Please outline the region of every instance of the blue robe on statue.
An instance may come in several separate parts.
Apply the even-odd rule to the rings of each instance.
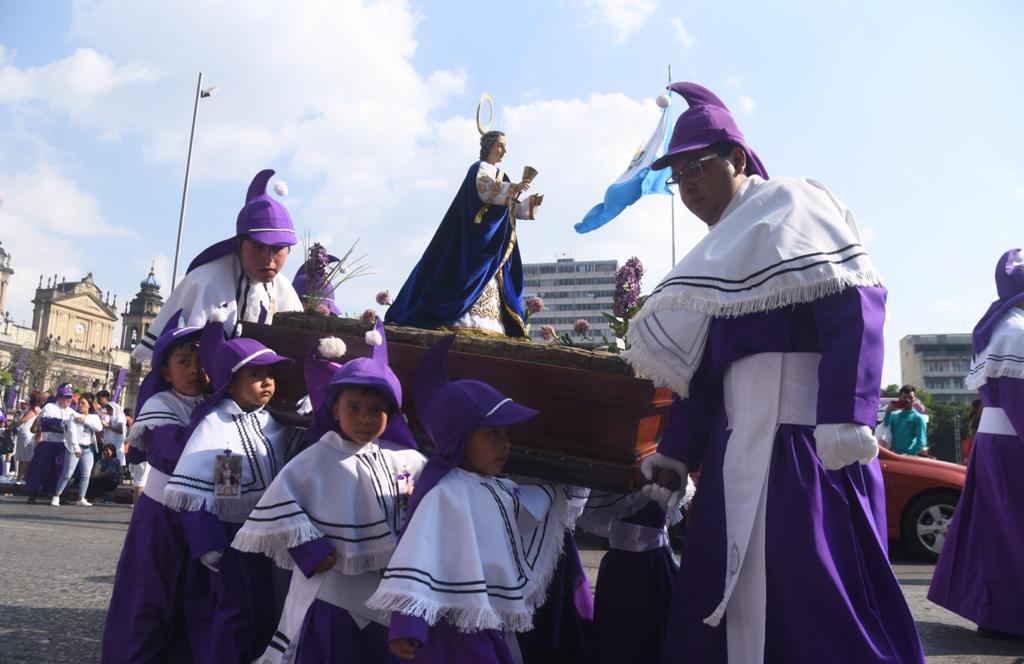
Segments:
[[[469,169],[459,190],[430,243],[385,315],[386,323],[431,329],[451,324],[467,312],[500,269],[501,318],[508,336],[525,336],[522,305],[524,283],[522,265],[516,238],[515,221],[508,205],[492,205],[484,202],[477,191],[476,180],[480,164],[478,160]],[[499,181],[509,181],[509,177],[499,170]]]

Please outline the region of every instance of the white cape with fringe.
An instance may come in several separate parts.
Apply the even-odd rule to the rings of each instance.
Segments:
[[[143,451],[147,451],[146,437],[143,435],[146,431],[167,425],[188,427],[192,410],[204,399],[202,395],[191,397],[185,395],[172,389],[168,389],[154,394],[146,401],[129,430],[127,440],[130,446],[135,447]]]
[[[131,359],[139,363],[151,361],[152,349],[159,333],[170,321],[170,317],[181,308],[182,312],[177,326],[191,326],[202,327],[209,319],[210,311],[227,304],[228,312],[224,328],[233,337],[240,322],[259,322],[261,311],[266,311],[265,324],[271,324],[275,313],[303,310],[302,302],[288,278],[280,272],[269,282],[258,282],[249,278],[243,268],[238,252],[232,252],[200,266],[183,276],[161,307],[157,315],[131,354]]]
[[[383,447],[374,442],[361,446],[344,438],[336,432],[330,430],[315,443],[291,460],[270,485],[234,539],[232,547],[242,551],[264,553],[283,569],[294,569],[294,563],[288,549],[319,538],[326,538],[337,550],[336,569],[346,574],[357,574],[383,568],[389,560],[404,518],[404,505],[426,461],[425,457],[416,450],[393,448],[382,440]]]
[[[1024,379],[1024,310],[1015,307],[1006,312],[995,327],[986,347],[974,357],[969,371],[964,383],[967,388],[977,390],[990,379],[1005,377]]]
[[[290,445],[297,432],[295,428],[278,422],[263,408],[250,412],[243,411],[230,397],[220,401],[193,430],[165,490],[165,505],[177,511],[198,511],[203,509],[217,515],[221,520],[239,523],[245,520],[284,463]],[[242,457],[241,469],[240,496],[231,498],[219,498],[214,496],[214,481],[216,457],[227,450]]]
[[[622,355],[638,372],[685,398],[690,381],[702,359],[712,317],[734,317],[817,300],[852,287],[882,285],[882,281],[864,249],[852,213],[820,183],[809,179],[780,177],[767,180],[751,175],[739,188],[720,219],[654,290],[630,325],[626,338],[631,348]]]
[[[563,550],[565,529],[572,526],[566,487],[552,484],[519,485],[507,479],[485,476],[455,467],[425,495],[409,521],[378,589],[366,604],[371,609],[420,617],[432,626],[442,619],[463,633],[490,629],[508,632],[525,632],[533,628],[533,613],[545,600],[547,587]]]

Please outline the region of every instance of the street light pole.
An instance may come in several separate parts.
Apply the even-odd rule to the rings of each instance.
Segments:
[[[200,99],[211,96],[216,92],[216,87],[204,90],[202,88],[203,75],[200,71],[198,78],[190,136],[181,204],[179,218],[171,287],[172,292],[176,284],[176,276],[178,267],[182,235],[189,180],[191,161]]]

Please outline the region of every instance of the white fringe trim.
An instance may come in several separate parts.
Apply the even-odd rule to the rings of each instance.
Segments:
[[[369,609],[389,613],[393,611],[421,618],[432,626],[442,619],[462,633],[471,633],[489,629],[503,631],[526,632],[533,628],[532,611],[516,611],[496,609],[490,605],[475,607],[453,607],[431,602],[418,595],[377,591],[365,604]]]
[[[759,290],[768,292],[755,292],[738,301],[726,302],[693,293],[689,287],[671,287],[647,300],[635,320],[642,320],[645,314],[669,309],[674,310],[682,309],[694,311],[718,318],[735,317],[772,310],[791,305],[812,302],[841,292],[851,287],[874,286],[884,285],[880,275],[873,267],[852,272],[842,271],[820,282],[791,286],[787,288],[761,286]],[[671,292],[682,289],[680,293]]]
[[[716,318],[737,317],[815,301],[841,292],[852,287],[882,286],[883,282],[879,273],[871,267],[857,271],[845,271],[819,282],[792,286],[788,288],[770,288],[767,293],[763,293],[733,302],[724,302],[694,293],[687,287],[669,288],[647,300],[627,331],[627,340],[631,347],[620,355],[640,374],[649,379],[658,387],[666,387],[685,399],[689,394],[689,377],[673,371],[663,358],[647,349],[638,331],[638,324],[650,315],[663,311],[686,310]]]
[[[987,380],[1005,377],[1019,379],[1024,379],[1024,367],[996,366],[987,365],[985,370],[969,376],[965,378],[964,385],[969,389],[978,390],[989,381]]]
[[[216,514],[217,510],[216,500],[213,498],[212,494],[206,495],[183,491],[176,490],[170,487],[165,489],[164,498],[164,505],[169,508],[176,511],[199,511],[204,509],[209,512]]]
[[[323,533],[310,523],[275,531],[258,531],[244,526],[236,535],[230,546],[240,551],[261,553],[272,559],[278,567],[288,570],[295,569],[294,561],[288,550],[314,540],[324,537]],[[393,545],[384,549],[353,553],[349,553],[335,547],[337,558],[334,568],[346,574],[355,575],[386,568],[394,549]]]

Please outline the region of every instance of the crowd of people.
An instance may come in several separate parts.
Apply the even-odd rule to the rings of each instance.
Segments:
[[[119,475],[118,451],[105,445],[94,475],[92,446],[99,435],[127,436],[126,463],[148,468],[117,566],[103,639],[103,662],[343,662],[514,663],[519,662],[924,663],[919,634],[887,556],[884,492],[873,431],[879,403],[886,290],[860,239],[853,215],[822,183],[802,178],[771,178],[720,99],[698,84],[670,85],[690,106],[677,120],[667,152],[651,166],[668,169],[684,203],[710,230],[658,285],[630,325],[625,359],[640,373],[676,394],[658,450],[643,461],[644,488],[627,495],[504,475],[512,428],[538,414],[481,379],[450,380],[445,367],[453,334],[423,352],[411,384],[414,410],[435,451],[424,457],[406,423],[403,387],[390,367],[383,320],[365,334],[370,353],[350,351],[340,339],[324,338],[303,363],[311,420],[302,430],[270,413],[279,374],[292,360],[240,333],[240,322],[272,323],[276,313],[301,309],[301,295],[281,272],[296,235],[288,210],[265,191],[274,171],[260,171],[249,187],[233,236],[206,249],[194,260],[133,355],[151,366],[140,388],[135,423],[119,426],[105,394],[76,396],[68,385],[32,400],[18,422],[33,432],[34,456],[26,477],[31,501],[79,476],[80,504],[88,504],[89,487]],[[976,329],[971,382],[981,391],[982,406],[964,493],[936,571],[930,598],[974,621],[987,636],[1024,637],[1024,574],[1016,560],[1024,535],[1017,513],[1024,427],[1024,252],[1013,250],[1001,256],[996,275],[998,298]],[[481,130],[481,150],[436,234],[387,315],[396,324],[522,337],[522,275],[515,221],[534,218],[541,196],[518,200],[528,182],[513,183],[497,166],[507,150],[504,133]],[[884,415],[896,451],[918,453],[927,446],[911,388]],[[576,527],[609,539],[592,594],[571,535]],[[690,502],[681,559],[672,556],[666,529]]]
[[[132,422],[132,411],[111,400],[110,392],[102,389],[96,393],[76,392],[70,384],[63,384],[53,392],[32,392],[27,401],[21,401],[13,415],[0,425],[0,454],[3,460],[2,475],[6,493],[11,494],[15,486],[26,488],[31,503],[35,503],[40,493],[50,494],[50,505],[60,506],[63,493],[70,485],[76,489],[78,498],[76,506],[92,507],[90,500],[100,501],[113,500],[116,489],[124,481],[134,481],[134,475],[125,471],[125,435]],[[133,468],[131,473],[144,474],[145,468]]]

